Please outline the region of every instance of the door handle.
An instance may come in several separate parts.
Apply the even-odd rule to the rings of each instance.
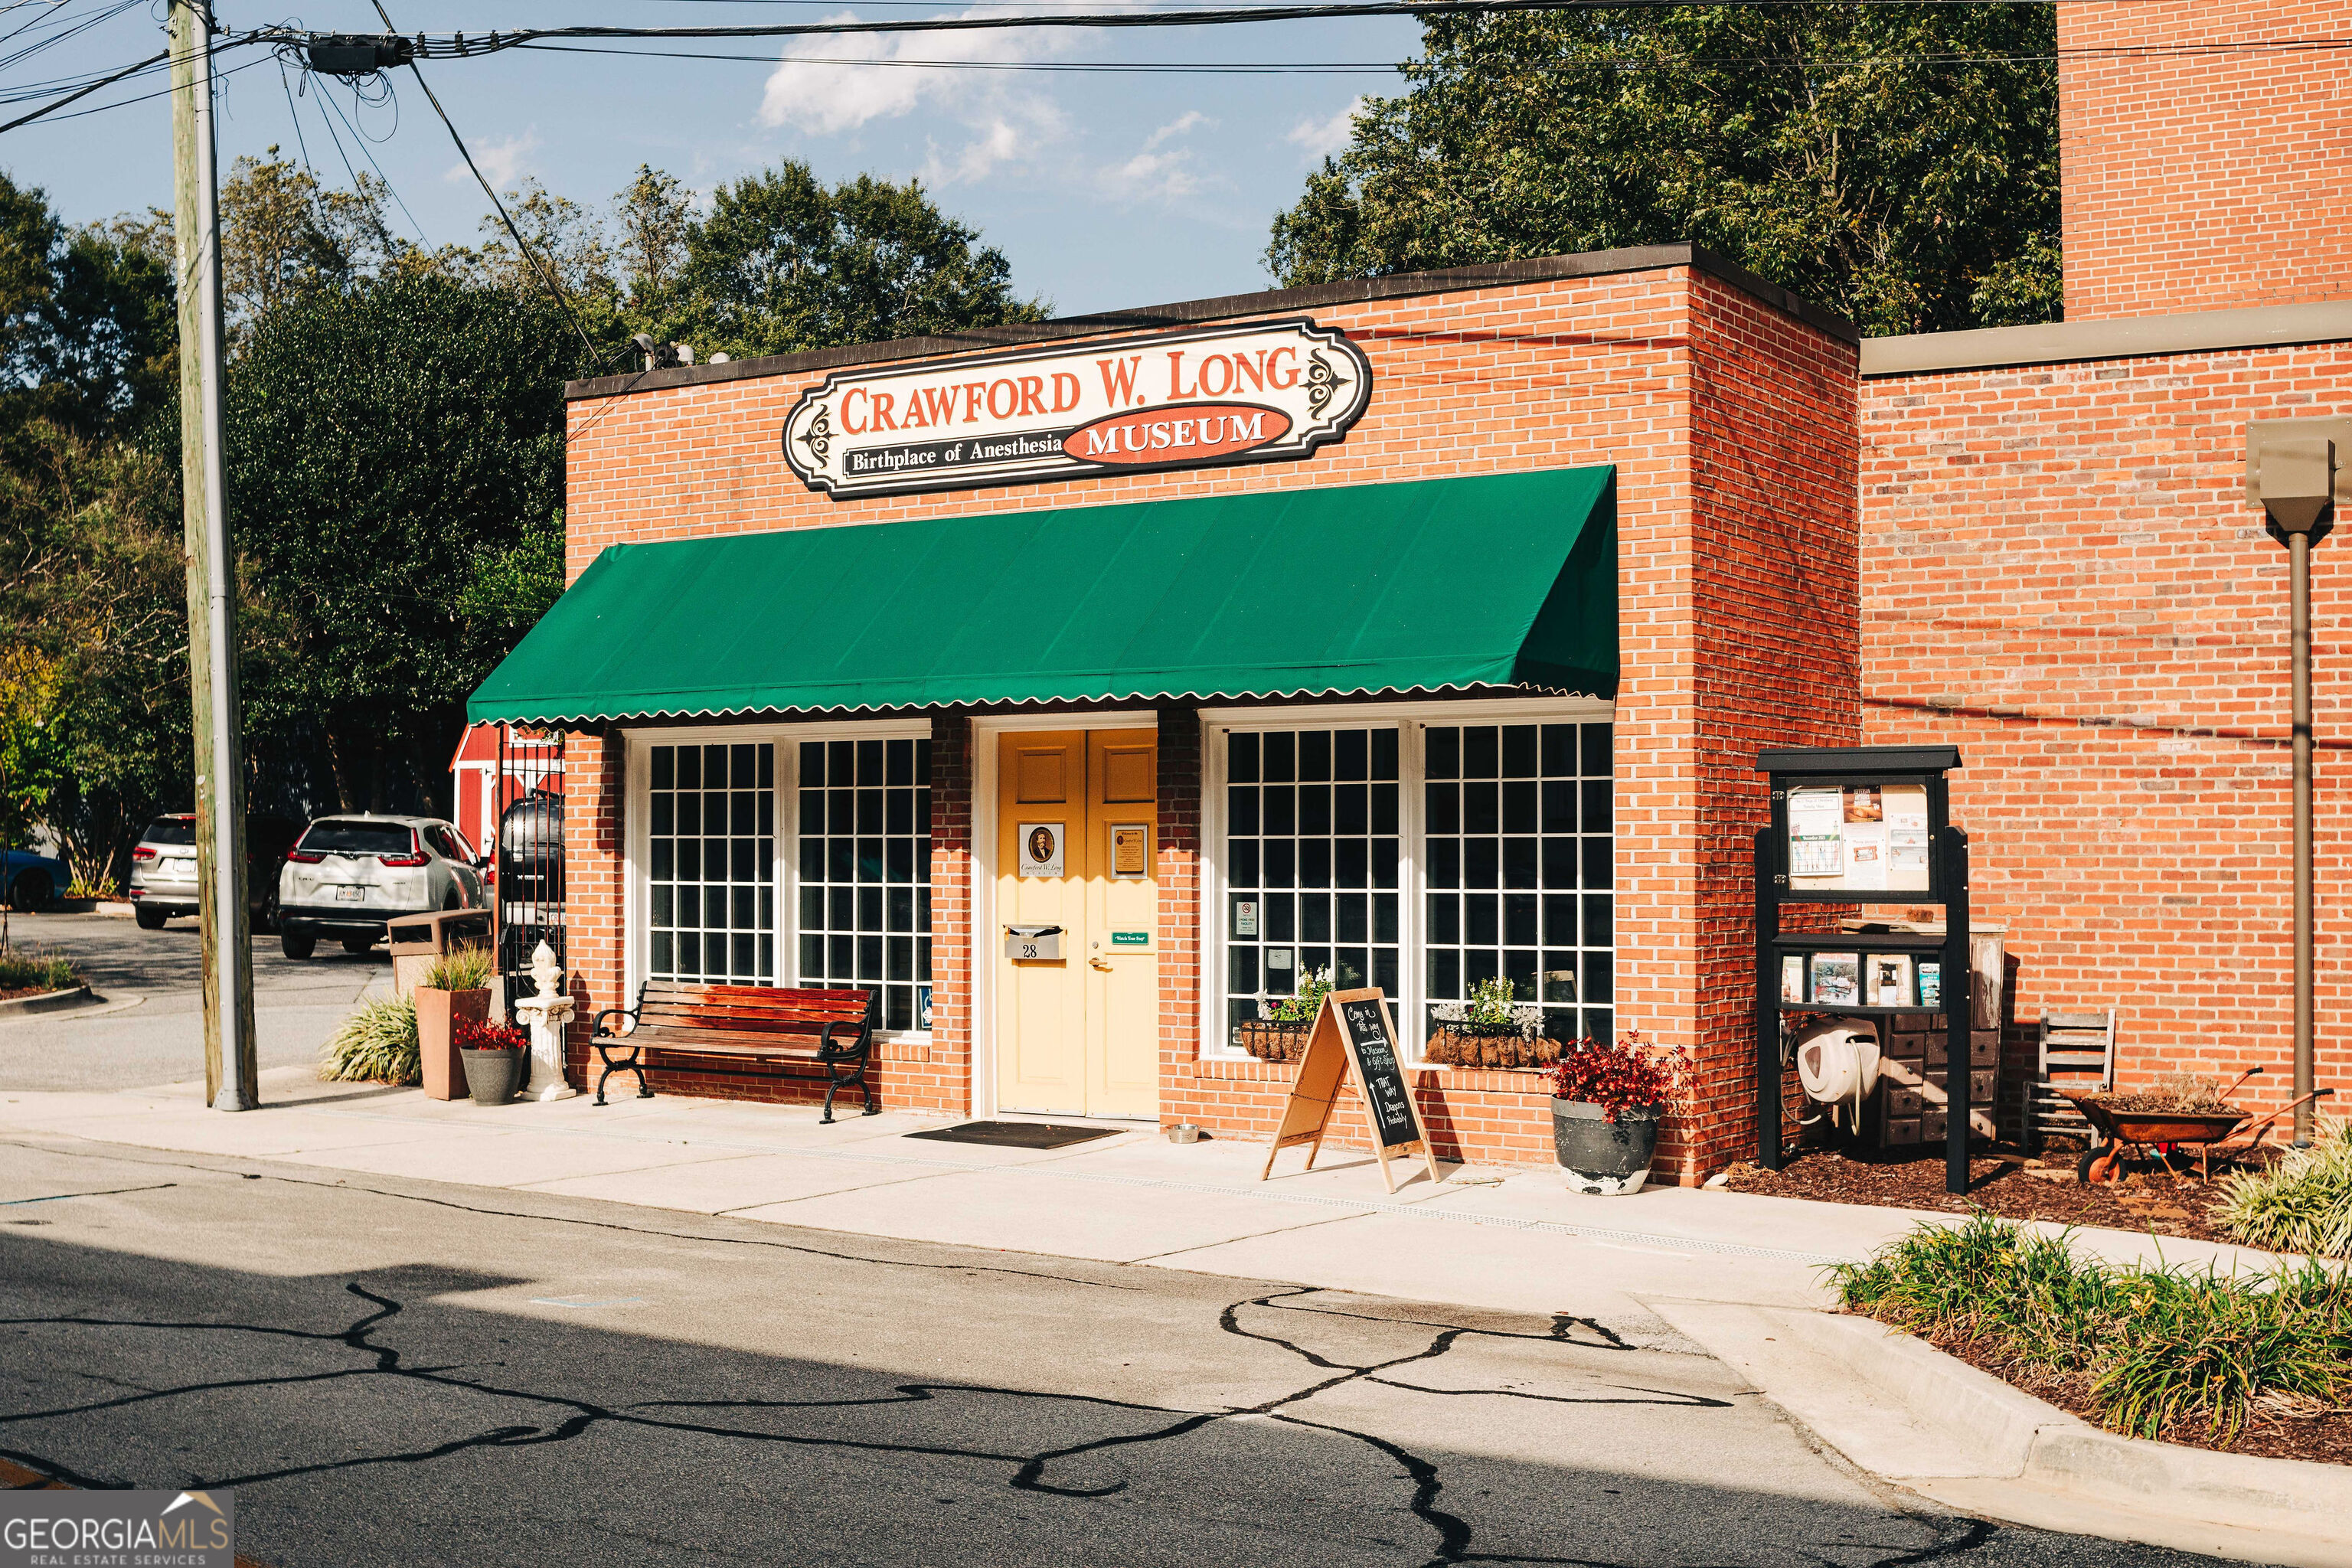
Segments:
[[[1106,972],[1111,971],[1113,967],[1109,961],[1100,956],[1095,956],[1090,959],[1091,965],[1096,969]]]

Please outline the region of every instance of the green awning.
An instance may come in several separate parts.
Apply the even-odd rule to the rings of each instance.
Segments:
[[[469,721],[556,721],[1005,702],[1257,697],[1516,686],[1613,696],[1619,661],[1613,468],[1598,467],[1370,486],[1300,488],[1233,496],[949,517],[615,546],[605,549],[471,698]]]

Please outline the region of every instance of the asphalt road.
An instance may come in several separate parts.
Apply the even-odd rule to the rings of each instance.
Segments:
[[[79,1485],[235,1489],[242,1553],[273,1567],[581,1563],[1361,1568],[1463,1563],[1864,1568],[1925,1563],[2046,1568],[2186,1568],[2205,1559],[1958,1519],[1853,1474],[1709,1358],[1585,1320],[1530,1318],[1019,1253],[982,1252],[601,1204],[79,1143],[0,1145],[0,1455]]]
[[[10,915],[11,941],[20,948],[61,951],[77,960],[107,1005],[0,1022],[0,1089],[105,1089],[140,1088],[203,1078],[201,954],[194,919],[174,920],[156,932],[139,930],[132,920],[95,915]],[[253,943],[257,1051],[262,1068],[311,1063],[328,1036],[370,985],[388,990],[391,963],[383,946],[363,956],[347,955],[338,944],[322,944],[312,960],[285,959],[274,935]]]

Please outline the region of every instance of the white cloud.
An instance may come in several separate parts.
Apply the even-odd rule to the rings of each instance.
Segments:
[[[501,142],[474,148],[475,163],[495,190],[510,189],[526,174],[536,171],[533,155],[542,144],[534,126]],[[462,161],[447,170],[444,177],[454,182],[470,182],[473,176]]]
[[[1025,63],[1064,50],[1073,42],[1068,30],[1010,29],[963,33],[823,36],[791,45],[766,83],[759,116],[763,124],[827,137],[854,132],[875,121],[901,117],[919,109],[968,128],[971,139],[957,152],[944,154],[934,142],[926,176],[937,183],[969,183],[1061,134],[1065,118],[1049,96],[1018,86],[1013,73],[926,64],[940,60]],[[957,16],[980,16],[1003,12],[1003,5],[980,5]],[[856,20],[855,12],[842,12],[827,20]]]
[[[1305,149],[1309,155],[1318,158],[1338,153],[1348,145],[1352,139],[1354,116],[1366,105],[1366,98],[1360,96],[1327,120],[1302,120],[1288,132],[1287,140]]]
[[[1097,179],[1107,195],[1124,202],[1178,200],[1199,194],[1208,183],[1192,167],[1192,148],[1171,144],[1198,128],[1214,128],[1218,121],[1197,110],[1190,110],[1152,132],[1133,156],[1100,170]]]

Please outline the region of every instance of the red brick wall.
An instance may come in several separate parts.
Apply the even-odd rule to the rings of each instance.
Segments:
[[[1754,1154],[1754,832],[1769,818],[1768,781],[1753,770],[1758,751],[1774,745],[1851,745],[1858,742],[1856,353],[1715,279],[1702,277],[1694,291],[1691,610],[1696,630],[1693,794],[1701,805],[1687,943],[1696,945],[1699,1105],[1692,1140],[1668,1145],[1690,1175]]]
[[[1864,383],[1863,683],[1866,740],[1957,743],[1966,764],[1951,780],[1954,818],[1970,832],[1975,917],[2006,922],[2016,967],[2011,1063],[2026,1052],[2041,1008],[2119,1007],[2121,1078],[2127,1087],[2172,1069],[2230,1077],[2247,1065],[2271,1068],[2247,1093],[2259,1105],[2285,1100],[2291,1044],[2291,843],[2285,557],[2242,497],[2245,420],[2343,411],[2352,382],[2352,344],[1903,376]],[[2335,899],[2350,854],[2338,695],[2346,668],[2340,543],[2330,540],[2313,556],[2317,735],[2319,1083],[2343,1082],[2351,1065],[2352,987],[2338,966],[2348,928]]]
[[[1622,678],[1618,697],[1617,1016],[1664,1043],[1698,1047],[1709,1061],[1708,1127],[1669,1145],[1685,1174],[1737,1142],[1748,1114],[1734,1085],[1750,1047],[1719,1002],[1700,1029],[1700,928],[1727,944],[1738,885],[1705,866],[1749,810],[1752,729],[1782,710],[1829,713],[1807,685],[1760,695],[1744,675],[1700,689],[1704,644],[1759,676],[1806,659],[1851,642],[1837,627],[1804,626],[1821,608],[1852,605],[1832,589],[1801,615],[1750,627],[1752,605],[1701,615],[1694,542],[1694,482],[1709,488],[1706,529],[1741,539],[1742,562],[1718,569],[1727,592],[1769,595],[1791,529],[1803,537],[1801,574],[1851,549],[1851,509],[1821,488],[1851,483],[1853,350],[1685,266],[1317,308],[1318,321],[1344,328],[1373,361],[1372,407],[1345,442],[1305,461],[835,503],[803,489],[782,462],[776,435],[786,411],[816,376],[778,376],[660,388],[571,405],[568,567],[574,576],[607,544],[738,531],[1609,463],[1617,465]],[[1286,1069],[1199,1058],[1197,728],[1188,710],[1161,713],[1162,1113],[1232,1135],[1263,1137],[1278,1106]],[[938,1025],[928,1063],[884,1066],[885,1101],[961,1110],[947,1083],[972,1059],[968,939],[960,949],[943,922],[969,919],[969,793],[961,843],[950,842],[949,783],[935,776],[934,952]],[[1423,1110],[1444,1152],[1493,1159],[1546,1158],[1549,1110],[1518,1075],[1434,1070],[1421,1073]],[[1703,460],[1692,448],[1693,400],[1702,377],[1693,337],[1705,336],[1712,446]],[[591,990],[618,976],[617,933],[603,969],[579,964]],[[1365,1142],[1360,1118],[1350,1112],[1333,1137]],[[935,730],[935,769],[950,767],[947,732]],[[1712,912],[1703,923],[1696,904],[1705,881]]]
[[[2341,50],[2252,50],[2235,54],[2063,54],[2060,63],[2065,316],[2079,320],[2346,298],[2352,289],[2352,228],[2342,197],[2352,166],[2352,94],[2346,91]],[[2197,5],[2149,4],[2143,0],[2078,0],[2057,8],[2062,51],[2352,37],[2352,0],[2212,0]]]

